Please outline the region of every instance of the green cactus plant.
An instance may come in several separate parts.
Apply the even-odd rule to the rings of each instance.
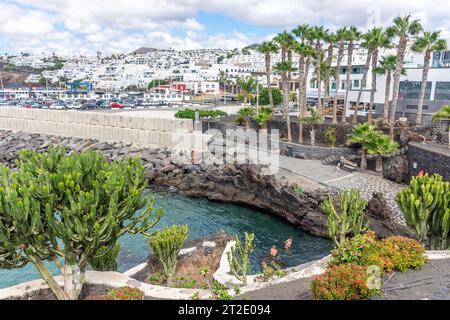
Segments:
[[[234,235],[235,246],[231,247],[231,252],[227,252],[227,257],[229,266],[231,271],[236,278],[243,283],[243,287],[247,285],[247,275],[249,270],[250,264],[249,257],[254,248],[253,243],[254,237],[254,233],[248,234],[250,233],[245,232],[244,237],[244,245],[237,235]]]
[[[154,226],[163,214],[161,209],[153,210],[153,199],[142,195],[147,186],[144,174],[144,169],[141,161],[137,159],[128,159],[109,163],[102,153],[88,151],[68,155],[63,147],[51,147],[47,153],[41,154],[28,150],[22,150],[16,162],[17,170],[12,173],[3,165],[0,170],[0,268],[19,268],[32,262],[58,299],[77,299],[84,284],[86,268],[90,259],[98,255],[98,249],[103,248],[107,253],[115,246],[119,237],[126,233],[139,233],[149,237],[148,230]],[[63,289],[57,284],[47,267],[43,263],[44,259],[53,261],[60,270],[64,278],[64,285]],[[58,259],[63,257],[63,263]]]
[[[450,229],[450,182],[444,182],[442,176],[435,174],[431,176],[425,174],[420,176],[412,177],[409,186],[396,195],[396,202],[404,215],[407,225],[413,228],[419,239],[423,243],[432,250],[440,249],[444,250],[450,247],[449,231]]]
[[[118,263],[117,259],[120,248],[120,243],[117,241],[115,245],[108,251],[108,247],[102,247],[97,250],[96,254],[89,258],[89,263],[92,268],[96,271],[118,271]]]
[[[338,247],[343,243],[349,235],[354,236],[365,232],[369,230],[369,224],[364,221],[364,210],[367,204],[367,201],[361,197],[358,189],[353,189],[339,192],[339,209],[336,208],[334,198],[330,196],[325,200],[322,206],[323,212],[327,215],[328,233],[330,237]]]
[[[160,261],[162,263],[167,280],[168,286],[171,286],[173,282],[173,277],[176,270],[178,255],[184,244],[184,243],[188,236],[189,229],[187,225],[173,225],[173,226],[165,228],[152,234],[149,240],[149,244],[156,256]]]

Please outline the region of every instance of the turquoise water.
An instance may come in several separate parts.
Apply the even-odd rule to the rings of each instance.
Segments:
[[[310,261],[318,259],[328,254],[332,247],[332,241],[310,235],[276,217],[257,210],[246,207],[230,204],[212,202],[204,199],[191,198],[178,194],[173,194],[159,190],[155,194],[155,206],[164,208],[166,213],[154,230],[175,224],[188,224],[190,228],[189,239],[205,237],[223,229],[231,235],[236,234],[242,235],[245,231],[255,233],[255,249],[251,256],[252,268],[253,273],[260,271],[262,260],[267,258],[271,246],[275,245],[278,249],[279,258],[288,266],[295,266]],[[138,235],[126,235],[121,238],[121,250],[119,254],[119,271],[123,272],[145,261],[149,254],[148,242],[145,237]],[[0,270],[0,288],[11,286],[22,282],[40,278],[33,265],[30,264],[21,269],[9,270]],[[293,240],[293,246],[290,252],[284,252],[284,241],[291,236]],[[56,268],[50,264],[50,270],[56,274]]]

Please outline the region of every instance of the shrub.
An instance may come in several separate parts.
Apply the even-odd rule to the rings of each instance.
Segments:
[[[109,300],[144,300],[145,295],[144,292],[137,288],[129,287],[119,287],[121,288],[116,288],[109,291],[108,296]]]
[[[336,143],[337,138],[336,137],[336,128],[332,127],[328,127],[325,132],[325,138],[326,142],[330,147],[334,148]]]
[[[320,300],[361,300],[380,293],[380,289],[376,288],[369,288],[368,284],[370,279],[370,275],[367,271],[367,267],[350,263],[337,266],[330,266],[325,273],[315,278],[311,285],[313,293],[315,299]]]
[[[329,265],[337,265],[349,263],[352,263],[360,265],[361,263],[361,257],[364,251],[374,246],[376,242],[375,233],[371,232],[366,233],[368,234],[359,234],[350,239],[346,239],[340,246],[336,247],[331,251],[332,255]]]
[[[167,278],[167,282],[168,286],[171,286],[174,273],[175,273],[178,255],[188,235],[188,226],[186,225],[181,226],[176,225],[168,227],[158,231],[152,234],[149,240],[150,247],[162,264],[164,269],[164,272]]]
[[[420,243],[413,239],[409,238],[396,236],[397,237],[390,237],[377,242],[376,245],[363,251],[361,258],[361,264],[368,265],[378,265],[382,270],[389,271],[395,270],[403,272],[410,268],[418,269],[424,265],[427,261],[424,248]]]
[[[340,246],[345,240],[347,236],[354,236],[365,232],[369,228],[368,223],[364,223],[364,212],[367,202],[365,199],[361,198],[358,188],[339,192],[339,208],[336,210],[334,199],[330,196],[324,202],[322,206],[323,212],[327,215],[328,231],[329,236],[334,241],[337,246]]]
[[[268,265],[267,262],[263,261],[262,264],[263,273],[259,275],[255,278],[256,281],[265,282],[269,281],[275,278],[275,277],[280,278],[285,276],[289,273],[286,271],[281,269],[281,268],[276,262],[272,260]]]
[[[164,273],[155,272],[151,274],[149,278],[149,282],[154,285],[159,285],[163,283],[167,280],[167,278]]]
[[[211,290],[213,295],[213,298],[217,300],[233,300],[233,297],[228,293],[228,289],[227,287],[216,280],[213,280],[212,286]]]

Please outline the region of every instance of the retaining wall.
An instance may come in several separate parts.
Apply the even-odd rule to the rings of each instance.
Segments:
[[[3,106],[0,110],[0,129],[65,136],[85,138],[92,138],[110,141],[122,141],[144,145],[172,147],[176,143],[176,139],[180,134],[188,134],[193,132],[193,122],[188,119],[168,119],[133,116],[125,116],[118,114],[78,111],[66,111],[12,108]]]

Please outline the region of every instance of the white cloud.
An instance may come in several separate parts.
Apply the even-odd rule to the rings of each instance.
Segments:
[[[7,50],[22,51],[36,51],[51,50],[56,52],[75,53],[94,52],[98,50],[105,52],[128,52],[140,46],[163,48],[171,47],[178,49],[214,47],[223,47],[227,48],[242,47],[268,38],[274,34],[262,35],[246,34],[245,30],[235,30],[211,34],[209,26],[202,24],[195,18],[200,11],[223,14],[253,26],[268,27],[289,30],[300,23],[323,24],[332,29],[345,25],[354,25],[364,28],[371,19],[382,25],[388,25],[395,15],[411,13],[420,18],[427,29],[442,30],[443,35],[450,36],[450,19],[446,16],[450,9],[450,2],[423,0],[360,0],[356,2],[352,0],[285,0],[281,1],[263,0],[137,0],[130,1],[114,0],[16,0],[8,3],[0,3],[0,37],[6,39]]]

